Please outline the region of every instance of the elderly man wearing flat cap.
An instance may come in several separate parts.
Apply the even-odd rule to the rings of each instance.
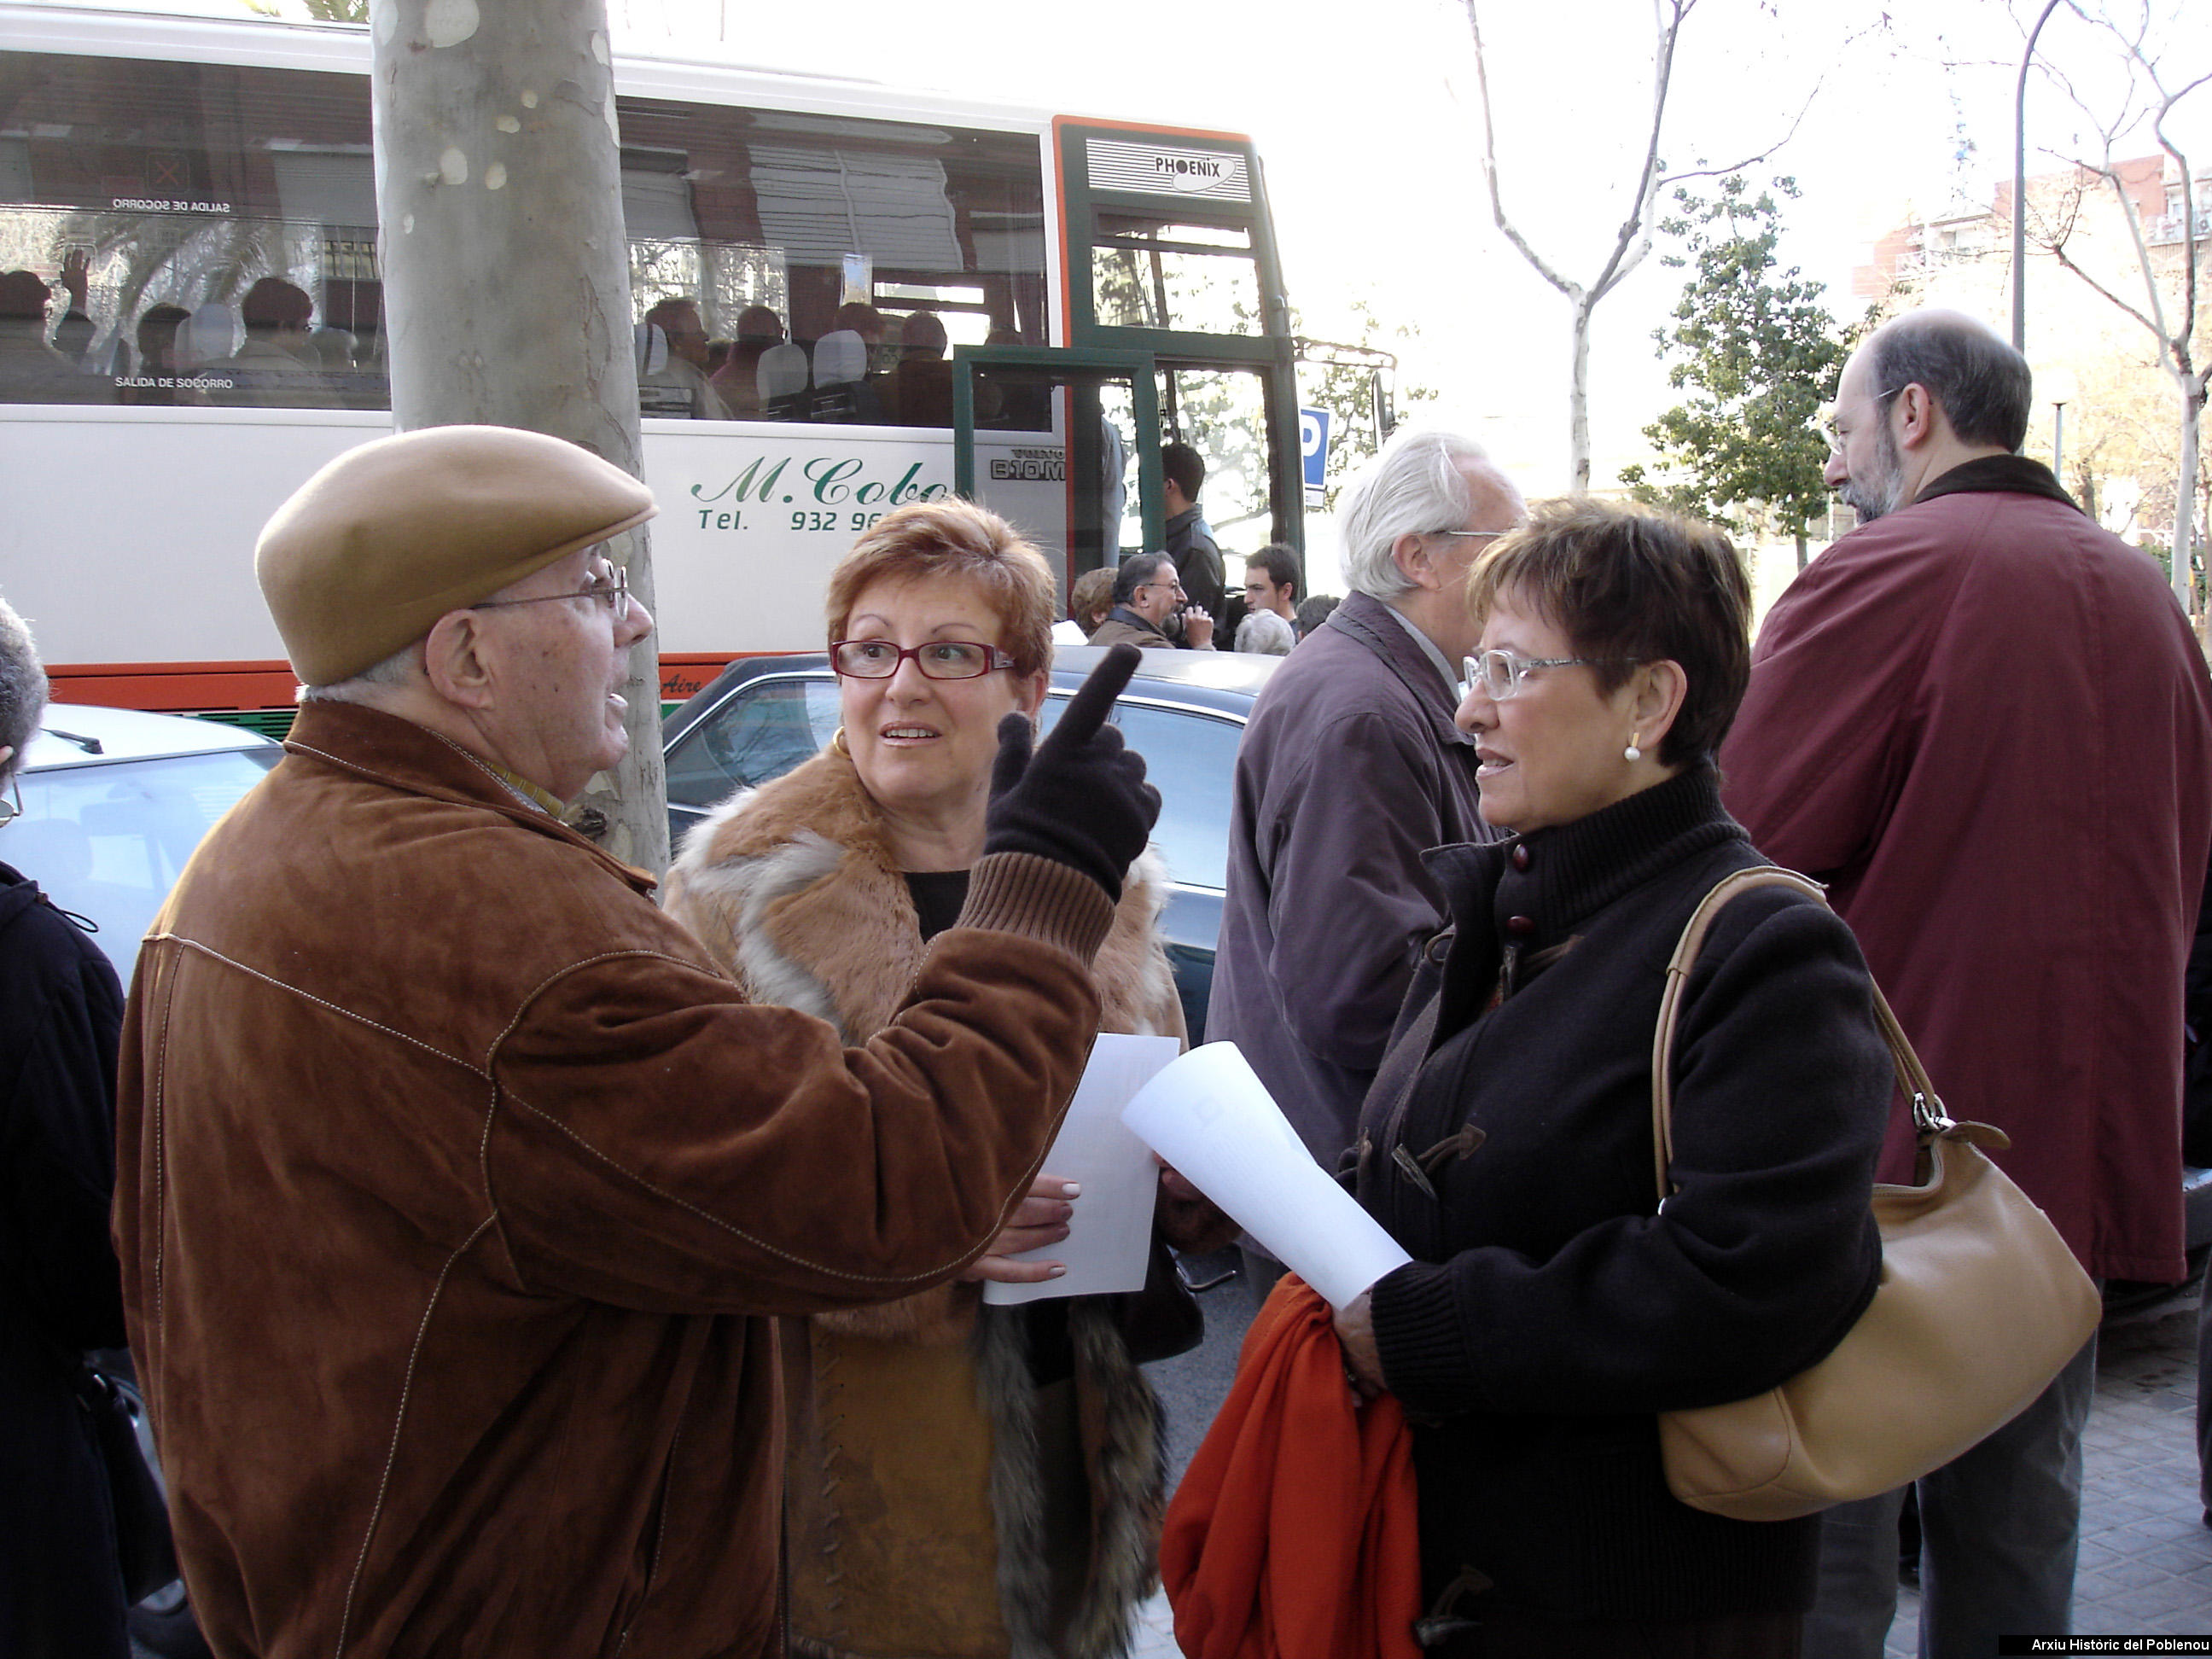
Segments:
[[[1010,718],[994,781],[988,840],[959,924],[937,939],[898,1019],[860,1048],[798,1012],[753,1005],[647,896],[652,884],[561,823],[558,805],[622,756],[624,655],[649,629],[606,545],[654,511],[647,491],[620,470],[554,438],[501,428],[452,426],[369,443],[317,474],[270,521],[257,551],[260,582],[304,692],[285,758],[201,846],[146,943],[128,1006],[117,1213],[131,1341],[152,1405],[186,1580],[220,1656],[634,1656],[778,1655],[779,1409],[771,1320],[908,1295],[1057,1222],[1063,1206],[1023,1200],[1097,1029],[1089,963],[1158,803],[1104,715],[1137,653],[1116,653],[1031,757],[1028,724]]]

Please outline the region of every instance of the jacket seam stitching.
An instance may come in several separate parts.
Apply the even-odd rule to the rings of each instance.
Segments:
[[[509,1085],[501,1090],[504,1096],[574,1144],[580,1150],[650,1194],[778,1260],[831,1279],[856,1285],[926,1285],[955,1267],[969,1252],[966,1248],[939,1266],[913,1274],[893,1276],[855,1273],[831,1267],[795,1253],[748,1231],[659,1185],[611,1157],[568,1126],[531,1102]],[[1002,1222],[994,1224],[991,1237],[998,1231]],[[1019,1190],[1026,1191],[1026,1180]]]
[[[490,1073],[464,1056],[447,1053],[416,1036],[376,1021],[228,956],[198,941],[173,934],[158,936],[173,939],[182,949],[191,950],[346,1019],[398,1040],[423,1052],[490,1079]]]
[[[351,1611],[368,1553],[373,1546],[397,1458],[416,1370],[428,1328],[453,1267],[493,1224],[495,1216],[488,1213],[465,1241],[447,1258],[426,1304],[409,1357],[395,1413],[386,1459],[378,1483],[376,1495],[353,1571],[349,1577],[333,1651],[333,1659],[343,1659],[349,1635]]]
[[[896,1285],[925,1285],[956,1267],[970,1251],[965,1248],[935,1267],[913,1274],[896,1276],[856,1273],[829,1266],[787,1250],[746,1231],[657,1184],[608,1154],[568,1125],[537,1105],[510,1084],[499,1085],[499,1091],[596,1159],[647,1192],[779,1260],[836,1279],[854,1284]],[[527,995],[492,1047],[493,1053],[508,1039],[525,1017],[531,1004],[562,977],[605,962],[641,957],[654,957],[698,970],[697,964],[664,952],[619,951],[574,963],[550,975]],[[988,1237],[994,1237],[1003,1222],[1003,1215]],[[487,1072],[497,1085],[496,1073]]]

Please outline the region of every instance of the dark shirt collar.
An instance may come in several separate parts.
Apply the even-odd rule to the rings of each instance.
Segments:
[[[1117,605],[1109,611],[1109,619],[1120,621],[1163,638],[1168,637],[1159,627],[1127,605]]]
[[[2002,454],[1979,458],[1962,463],[1929,483],[1915,499],[1914,505],[1946,495],[1972,493],[2008,493],[2042,496],[2081,510],[2049,468],[2039,462],[2019,455]]]

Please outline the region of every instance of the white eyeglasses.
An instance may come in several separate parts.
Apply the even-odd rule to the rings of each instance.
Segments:
[[[1463,686],[1470,690],[1478,684],[1492,702],[1506,701],[1520,693],[1530,670],[1569,665],[1632,665],[1642,659],[1565,658],[1531,659],[1501,649],[1492,649],[1463,659]]]

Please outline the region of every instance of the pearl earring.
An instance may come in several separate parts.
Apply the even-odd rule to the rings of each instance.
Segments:
[[[1638,743],[1641,732],[1632,733],[1629,744],[1623,750],[1624,760],[1631,764],[1638,762],[1643,757]]]

